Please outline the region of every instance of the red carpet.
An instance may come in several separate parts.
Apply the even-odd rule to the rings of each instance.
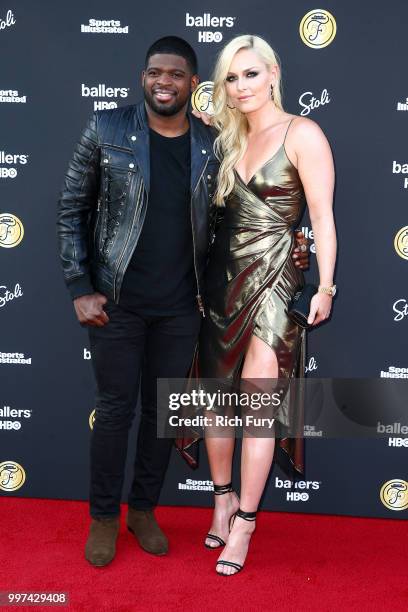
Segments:
[[[82,556],[88,528],[88,509],[86,503],[2,498],[0,502],[1,516],[1,567],[0,590],[69,592],[70,605],[62,608],[38,606],[0,608],[26,611],[54,609],[93,612],[170,611],[174,610],[325,611],[371,610],[392,611],[408,610],[408,534],[406,521],[279,513],[260,513],[256,531],[244,571],[237,576],[225,578],[216,575],[214,569],[217,553],[204,548],[202,540],[210,522],[210,509],[161,507],[157,511],[157,517],[170,539],[170,554],[165,557],[155,557],[143,552],[124,525],[125,506],[122,510],[122,527],[118,542],[118,556],[108,567],[93,569]]]

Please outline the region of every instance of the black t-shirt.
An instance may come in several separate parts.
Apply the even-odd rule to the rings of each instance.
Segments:
[[[196,284],[193,259],[193,243],[191,223],[190,182],[190,131],[178,137],[165,137],[150,129],[150,189],[145,220],[136,248],[124,276],[121,292],[120,305],[144,314],[159,315],[181,314],[190,311],[195,305]]]

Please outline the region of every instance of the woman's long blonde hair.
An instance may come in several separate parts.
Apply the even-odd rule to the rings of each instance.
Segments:
[[[232,109],[227,106],[228,102],[225,83],[233,57],[240,49],[253,49],[268,68],[278,64],[279,69],[273,91],[274,104],[283,111],[282,102],[280,71],[280,62],[276,53],[266,41],[259,36],[243,35],[234,38],[223,48],[219,55],[214,69],[213,80],[214,84],[213,95],[213,103],[214,109],[213,124],[219,133],[214,144],[215,155],[221,161],[217,187],[214,197],[216,205],[223,206],[226,198],[232,191],[235,181],[234,168],[237,162],[242,158],[247,146],[247,139],[248,123],[245,115],[237,109]]]

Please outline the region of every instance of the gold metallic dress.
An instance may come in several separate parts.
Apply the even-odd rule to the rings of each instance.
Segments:
[[[287,157],[284,142],[276,153],[245,184],[237,173],[233,191],[227,199],[224,214],[211,249],[205,284],[205,313],[192,369],[192,377],[230,379],[236,382],[239,378],[248,344],[253,334],[270,346],[277,356],[280,378],[303,377],[305,364],[305,332],[288,318],[286,312],[288,303],[298,288],[304,285],[303,273],[296,268],[291,256],[294,243],[294,230],[304,210],[304,196],[303,187],[297,170]],[[304,473],[303,438],[281,438],[278,445],[297,472]],[[288,426],[292,413],[296,413],[288,399],[281,407],[279,420]],[[178,444],[179,450],[186,451],[193,440],[185,440],[184,449]]]

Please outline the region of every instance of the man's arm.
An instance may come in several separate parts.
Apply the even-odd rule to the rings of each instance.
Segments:
[[[98,195],[100,154],[97,138],[97,117],[94,113],[83,132],[76,146],[66,174],[58,205],[57,220],[57,230],[59,245],[59,251],[64,277],[74,303],[75,311],[81,325],[102,326],[110,320],[102,307],[107,301],[106,297],[95,291],[91,280],[89,262],[89,235],[91,214],[97,203]]]
[[[94,292],[90,276],[89,261],[89,222],[91,211],[97,206],[99,177],[99,160],[100,154],[97,139],[97,118],[95,112],[83,131],[75,149],[67,170],[58,205],[57,218],[57,229],[59,244],[59,252],[63,270],[64,278],[73,299]]]

